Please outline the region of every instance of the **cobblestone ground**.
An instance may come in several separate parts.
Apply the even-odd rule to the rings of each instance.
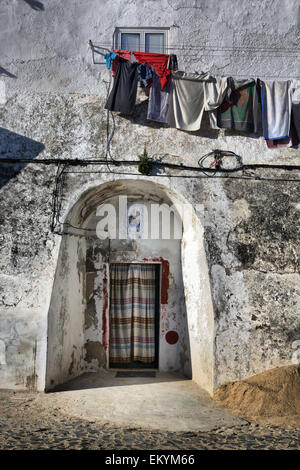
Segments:
[[[46,394],[29,394],[0,391],[0,449],[35,449],[75,449],[79,450],[94,449],[118,450],[123,449],[169,450],[242,449],[300,449],[300,430],[286,430],[273,426],[263,426],[253,423],[247,423],[241,426],[236,426],[229,428],[221,427],[211,432],[163,432],[133,428],[119,427],[97,421],[89,421],[69,417],[61,411],[58,402],[48,404]]]

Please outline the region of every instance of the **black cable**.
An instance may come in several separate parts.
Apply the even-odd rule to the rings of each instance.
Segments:
[[[52,232],[59,235],[83,236],[87,232],[91,232],[95,233],[95,229],[92,229],[75,226],[69,222],[62,222],[59,217],[61,205],[60,203],[59,210],[55,217],[56,222],[55,226],[51,227]],[[254,180],[258,182],[265,181],[269,182],[273,181],[282,182],[300,182],[300,180],[279,178],[267,178],[250,175],[246,176],[233,176],[227,175],[226,177],[219,175],[212,175],[211,178],[221,178],[227,180],[227,179],[240,180]],[[75,234],[70,232],[66,232],[61,230],[55,230],[57,225],[65,227],[69,227],[84,232],[83,234]],[[184,178],[188,178],[190,179],[194,178],[201,179],[208,177],[199,175],[180,176],[175,175],[174,177]],[[100,173],[98,172],[80,172],[68,171],[63,174],[74,173],[78,174],[82,173],[86,174],[93,173]],[[118,174],[124,175],[133,174],[131,173],[121,172]],[[101,174],[106,173],[110,174],[110,171],[101,171]],[[159,175],[162,177],[169,177],[169,175]],[[136,175],[142,176],[146,177],[147,176],[137,173]]]
[[[300,166],[277,165],[257,164],[253,164],[243,165],[241,157],[234,152],[230,151],[216,149],[204,155],[198,161],[199,167],[188,166],[181,164],[175,164],[156,160],[152,163],[157,167],[201,172],[204,176],[199,175],[174,175],[158,174],[152,176],[164,177],[197,178],[213,178],[253,180],[262,181],[276,181],[299,182],[300,180],[281,178],[265,178],[246,171],[250,169],[265,168],[285,169],[290,171],[295,168],[300,170]],[[60,215],[63,193],[63,176],[70,173],[83,174],[100,173],[99,171],[73,171],[71,170],[65,171],[68,166],[84,166],[98,164],[107,166],[108,172],[101,170],[101,173],[113,173],[119,175],[146,176],[139,173],[127,172],[120,171],[114,172],[110,167],[108,160],[109,151],[107,151],[105,161],[95,160],[71,160],[70,165],[65,160],[58,163],[53,194],[53,210],[51,226],[51,231],[58,234],[71,234],[68,232],[56,231],[56,226],[61,226],[68,227],[85,232],[94,232],[96,230],[74,226],[69,222],[60,222]],[[224,157],[234,158],[237,165],[233,168],[226,168],[222,167]],[[117,167],[121,164],[132,165],[137,165],[137,160],[129,161],[118,161]],[[229,176],[234,173],[243,171],[243,176]],[[161,159],[171,155],[167,154],[155,154],[156,157],[161,156]],[[210,159],[211,160],[209,168],[203,164]],[[216,172],[225,173],[226,176],[216,175]],[[112,160],[111,164],[116,166],[116,162]],[[11,159],[6,160],[11,161]]]
[[[270,178],[262,177],[246,171],[244,171],[244,176],[235,176],[225,175],[227,176],[219,175],[210,175],[209,178],[226,180],[231,179],[244,180],[267,181],[290,182],[300,182],[300,179],[282,178]],[[201,179],[207,179],[209,176],[199,174],[195,175],[178,175],[160,174],[152,175],[152,177],[169,178],[194,179],[194,178]],[[88,171],[84,172],[69,171],[64,174],[111,174],[111,171],[104,171]],[[134,173],[130,172],[121,171],[114,174],[126,176],[130,176],[149,177],[148,175],[144,175],[138,172]]]
[[[106,129],[106,144],[105,159],[107,168],[109,172],[114,173],[111,169],[109,165],[109,161],[108,156],[112,162],[116,163],[114,159],[111,154],[111,143],[114,135],[115,129],[115,117],[113,113],[109,110],[107,110]],[[107,84],[107,94],[106,101],[107,101],[109,96],[112,78],[111,74],[110,76],[109,83],[104,80],[102,81]],[[111,115],[113,125],[112,128],[111,133],[109,129],[110,127],[110,117]]]
[[[300,179],[274,178],[265,178],[249,172],[246,170],[265,169],[288,170],[286,171],[300,170],[300,165],[253,164],[242,164],[242,157],[231,151],[215,149],[199,158],[198,163],[198,167],[171,163],[162,161],[163,157],[170,157],[179,158],[178,156],[167,154],[155,154],[151,157],[161,157],[161,160],[153,160],[154,167],[159,168],[166,168],[186,171],[197,172],[197,175],[185,175],[159,174],[151,175],[156,177],[179,178],[211,178],[236,179],[266,181],[291,182],[300,182]],[[94,232],[94,229],[85,229],[74,226],[68,222],[64,223],[60,221],[60,215],[63,193],[63,179],[64,175],[70,173],[83,174],[100,173],[100,171],[66,171],[66,168],[78,167],[86,167],[90,165],[101,166],[106,165],[108,172],[101,170],[101,173],[106,173],[118,175],[147,176],[137,172],[114,171],[110,166],[138,166],[138,160],[113,160],[110,150],[110,144],[113,136],[114,130],[109,134],[109,117],[108,115],[107,126],[107,147],[104,160],[61,159],[40,159],[36,160],[15,158],[0,158],[0,164],[22,164],[26,163],[46,165],[57,165],[57,170],[55,180],[52,203],[52,212],[51,231],[55,233],[63,233],[55,230],[58,225],[68,226],[77,230],[89,231]],[[223,168],[223,160],[227,157],[236,159],[236,166],[232,168]],[[236,173],[241,171],[243,172],[243,176],[230,176],[230,174]],[[211,160],[210,166],[205,166],[204,162]],[[201,172],[203,176],[199,175]]]
[[[205,170],[207,172],[216,173],[214,172],[228,173],[240,171],[244,169],[256,169],[261,168],[268,169],[289,170],[287,171],[300,170],[300,165],[289,165],[267,164],[244,164],[241,166],[234,168],[206,168],[202,166],[197,167],[180,164],[176,164],[165,162],[153,161],[154,166],[159,167],[165,167],[193,171],[201,171]],[[0,164],[19,164],[26,163],[30,164],[53,165],[58,165],[62,164],[72,166],[105,165],[107,164],[106,159],[97,159],[93,160],[89,159],[85,160],[81,159],[38,159],[36,160],[20,158],[0,158]],[[112,164],[118,166],[122,165],[127,166],[137,165],[139,160],[112,160]],[[202,158],[211,154],[207,154],[199,159],[199,163]],[[223,151],[229,154],[234,152]],[[176,158],[180,158],[178,155]]]
[[[59,218],[62,202],[62,180],[66,165],[63,164],[59,165],[58,164],[55,180],[52,203],[52,212],[51,231],[53,232],[56,226],[60,223]]]

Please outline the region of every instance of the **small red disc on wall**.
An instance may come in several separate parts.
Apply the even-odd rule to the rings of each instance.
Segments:
[[[175,331],[168,331],[165,336],[166,341],[167,343],[172,345],[177,343],[179,338],[178,333]]]

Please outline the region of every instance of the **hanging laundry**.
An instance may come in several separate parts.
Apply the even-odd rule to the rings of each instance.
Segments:
[[[172,73],[172,83],[169,104],[169,112],[168,121],[170,126],[173,127],[188,131],[195,131],[200,129],[204,107],[204,81],[211,80],[213,79],[208,73],[196,74],[198,73],[189,74],[180,71]]]
[[[116,58],[112,60],[112,76],[115,77],[119,62],[119,58],[121,57],[122,59],[130,61],[131,59],[131,51],[120,50],[116,50],[112,51],[116,54]]]
[[[289,137],[285,139],[273,140],[266,140],[267,146],[269,148],[286,148],[298,146],[300,144],[300,140],[299,137],[295,123],[294,107],[292,107],[291,118],[291,125],[290,130]]]
[[[230,78],[231,93],[228,93],[226,98],[218,109],[217,114],[217,126],[220,128],[234,129],[240,131],[255,133],[258,132],[258,96],[256,83],[254,79],[244,80],[234,80]]]
[[[137,74],[138,63],[131,63],[127,60],[119,58],[119,62],[112,90],[111,91],[104,109],[121,112],[127,114],[132,114],[136,100],[137,89],[138,73]]]
[[[300,108],[298,108],[293,104],[292,103],[291,118],[290,137],[292,141],[292,146],[296,146],[300,145],[300,133],[297,127],[297,117],[296,110]]]
[[[163,54],[150,53],[133,51],[133,54],[138,62],[142,64],[145,63],[151,68],[152,65],[159,76],[162,90],[168,82],[168,78],[172,72],[168,69],[169,55]]]
[[[166,54],[151,53],[134,51],[128,51],[115,49],[113,53],[116,53],[118,57],[113,61],[112,68],[112,75],[114,76],[117,69],[118,59],[120,57],[127,60],[131,61],[131,53],[140,64],[145,64],[151,69],[152,65],[153,65],[157,74],[159,75],[161,83],[162,90],[166,84],[171,73],[171,70],[168,69],[169,60],[170,56]],[[171,60],[175,61],[175,57]],[[176,60],[177,63],[177,57]]]
[[[267,146],[269,148],[286,148],[293,147],[294,143],[293,145],[292,138],[290,137],[288,138],[276,140],[266,140]]]
[[[169,70],[176,71],[178,70],[178,66],[177,57],[175,54],[170,54],[169,58],[168,67],[167,67]]]
[[[231,94],[231,89],[229,86],[229,81],[228,77],[223,77],[219,79],[215,78],[211,81],[204,82],[204,101],[205,111],[209,111],[209,116],[210,124],[211,128],[215,129],[219,129],[217,122],[217,109],[222,103],[229,91]]]
[[[117,54],[113,53],[115,52],[111,52],[106,54],[105,53],[104,57],[106,61],[106,65],[107,69],[110,69],[111,68],[111,64],[112,60],[116,59],[117,58]]]
[[[163,123],[168,123],[169,99],[171,83],[171,77],[167,84],[162,91],[161,87],[159,75],[155,71],[154,67],[152,67],[152,84],[150,89],[149,100],[148,106],[147,119]]]
[[[266,140],[277,140],[287,138],[289,138],[290,125],[291,119],[292,100],[291,85],[291,81],[263,81],[261,87],[262,115],[263,135]]]
[[[292,107],[292,114],[295,127],[297,134],[300,138],[300,102],[296,101],[294,102],[293,100]]]
[[[148,66],[148,65],[144,63],[145,64],[140,64],[138,67],[138,80],[140,81],[142,89],[143,88],[147,86],[149,81],[152,77],[152,73],[151,70]]]
[[[267,146],[269,149],[273,149],[284,148],[293,147],[294,145],[290,136],[286,139],[272,140],[266,140]]]

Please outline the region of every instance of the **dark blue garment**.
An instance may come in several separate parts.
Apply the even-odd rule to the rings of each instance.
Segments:
[[[108,98],[105,108],[111,111],[115,111],[120,112],[126,114],[131,114],[134,109],[136,99],[138,75],[137,71],[138,63],[131,63],[127,60],[125,60],[120,57],[118,66],[116,74],[114,81],[113,87]]]
[[[141,87],[146,87],[150,78],[152,78],[152,73],[150,69],[146,63],[142,64],[141,63],[138,67],[138,78],[141,84]]]

